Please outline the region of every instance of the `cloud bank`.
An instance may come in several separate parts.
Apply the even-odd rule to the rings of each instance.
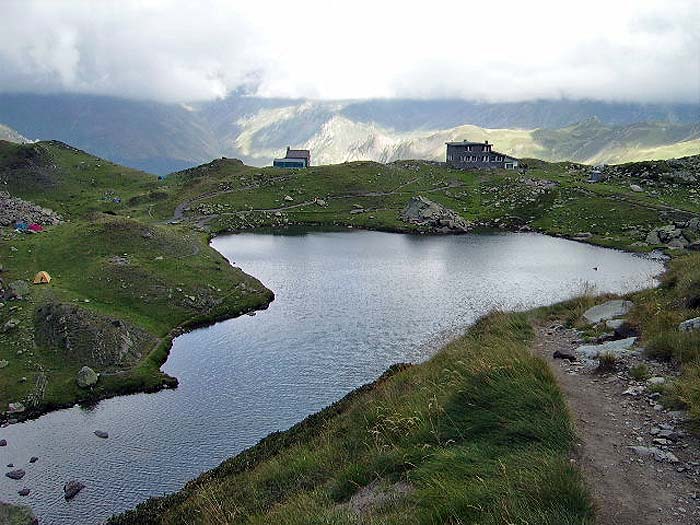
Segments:
[[[336,99],[393,97],[412,98],[459,98],[500,101],[566,97],[639,102],[700,102],[700,7],[697,0],[590,0],[586,2],[497,0],[489,2],[453,1],[413,4],[408,2],[355,0],[351,2],[308,0],[286,1],[168,0],[4,0],[0,5],[0,92],[74,92],[173,102],[217,99],[242,86],[261,96]]]

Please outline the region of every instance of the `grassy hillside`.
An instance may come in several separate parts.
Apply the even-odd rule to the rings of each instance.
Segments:
[[[56,407],[130,391],[152,390],[177,384],[158,370],[167,356],[171,338],[179,329],[266,306],[273,296],[256,280],[231,267],[221,255],[208,246],[207,236],[186,228],[163,225],[149,217],[148,211],[133,204],[157,191],[158,178],[103,161],[62,144],[53,142],[24,145],[0,143],[3,187],[12,194],[61,212],[64,222],[35,235],[16,233],[10,228],[2,228],[0,247],[1,278],[6,298],[0,313],[0,361],[6,361],[0,373],[0,410],[6,411],[9,403],[21,402],[27,410],[11,417],[26,417]],[[96,386],[82,389],[76,382],[77,372],[85,365],[102,374]],[[46,270],[54,280],[45,285],[30,285],[36,272]],[[19,300],[12,297],[14,288],[24,289]]]
[[[307,170],[286,170],[248,167],[235,160],[220,160],[168,177],[163,186],[170,196],[153,205],[153,213],[166,215],[180,204],[175,219],[190,222],[213,232],[296,225],[331,227],[353,227],[403,231],[425,231],[421,227],[400,220],[400,213],[412,197],[421,195],[457,212],[471,223],[474,229],[493,228],[529,228],[547,233],[572,237],[579,233],[590,233],[590,243],[643,250],[647,234],[652,228],[677,220],[685,220],[700,211],[700,197],[695,186],[698,179],[672,179],[675,173],[697,173],[696,158],[689,158],[687,167],[657,163],[661,171],[648,178],[642,170],[610,170],[610,179],[600,184],[587,183],[589,168],[569,163],[550,164],[539,161],[524,161],[529,166],[526,174],[506,171],[467,172],[450,169],[441,164],[416,161],[404,161],[387,164],[360,162],[314,167]],[[643,192],[634,191],[631,185],[643,185]]]
[[[3,188],[15,196],[58,211],[65,220],[38,234],[21,234],[1,227],[0,260],[5,301],[0,310],[0,363],[0,404],[23,402],[27,411],[3,418],[32,416],[52,408],[122,393],[174,386],[175,380],[159,372],[173,336],[190,327],[266,306],[273,294],[253,278],[232,267],[206,243],[211,233],[267,228],[361,228],[422,233],[441,231],[442,224],[409,222],[401,215],[409,202],[419,195],[467,223],[471,230],[534,230],[637,251],[669,247],[668,239],[649,234],[659,226],[684,238],[688,248],[695,247],[700,235],[691,219],[700,213],[700,158],[626,164],[607,168],[604,183],[587,183],[589,168],[575,164],[526,160],[526,173],[499,170],[463,172],[425,161],[357,162],[295,170],[253,167],[224,158],[162,179],[115,165],[55,141],[23,145],[0,142],[0,175]],[[531,322],[549,316],[575,325],[583,307],[594,299],[587,299],[525,314],[493,314],[422,366],[396,366],[381,379],[281,434],[275,434],[167,498],[149,501],[137,510],[114,519],[114,524],[229,523],[502,523],[589,524],[594,518],[589,498],[569,457],[574,437],[561,395],[544,363],[530,354]],[[699,314],[700,256],[678,249],[663,288],[636,294],[633,316],[645,344],[659,356],[678,360],[684,375],[664,394],[700,419],[700,359],[696,340],[677,331],[678,321]],[[101,374],[96,386],[78,387],[77,372],[86,364]],[[46,270],[54,277],[49,285],[27,284],[38,270]]]

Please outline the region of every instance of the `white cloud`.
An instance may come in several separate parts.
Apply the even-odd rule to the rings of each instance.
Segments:
[[[216,98],[254,79],[260,96],[327,98],[410,97],[456,97],[495,100],[515,100],[566,96],[639,101],[700,101],[700,9],[696,0],[590,0],[586,2],[495,0],[489,2],[455,1],[410,3],[388,0],[340,2],[333,0],[261,1],[112,0],[4,0],[0,6],[0,91],[71,91],[170,101],[190,101]]]

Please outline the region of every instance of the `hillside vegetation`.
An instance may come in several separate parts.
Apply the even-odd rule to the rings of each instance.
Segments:
[[[184,228],[161,225],[131,203],[157,189],[157,177],[118,166],[57,142],[17,145],[0,141],[0,180],[4,191],[59,212],[64,221],[39,234],[16,233],[9,227],[2,228],[0,286],[4,304],[0,311],[0,364],[0,405],[4,418],[19,418],[36,415],[53,408],[127,392],[153,390],[176,385],[176,381],[158,370],[166,358],[172,337],[181,329],[217,319],[229,317],[268,304],[273,295],[256,280],[231,266],[220,254],[209,247],[206,235]],[[85,365],[102,375],[94,386],[79,386],[77,373]],[[30,285],[38,271],[47,271],[53,279],[48,285]],[[20,410],[8,411],[9,404],[21,404]]]
[[[493,525],[514,522],[560,525],[593,523],[593,513],[580,477],[567,458],[574,438],[562,396],[546,364],[527,351],[533,332],[523,314],[496,314],[481,321],[467,336],[449,345],[425,365],[394,368],[373,384],[359,390],[284,433],[271,436],[188,485],[183,491],[163,500],[156,499],[109,522],[114,525],[131,524],[239,523],[320,524],[480,523]]]
[[[56,141],[22,145],[0,141],[0,185],[24,206],[44,206],[61,215],[40,234],[24,234],[3,226],[0,253],[3,305],[0,309],[0,402],[5,420],[32,416],[56,407],[122,393],[176,386],[176,380],[160,372],[172,338],[188,328],[266,306],[274,296],[256,280],[233,267],[207,244],[210,235],[227,231],[361,228],[420,233],[496,230],[532,230],[630,250],[664,249],[674,256],[662,287],[633,295],[636,306],[630,317],[653,355],[679,363],[683,375],[664,389],[664,402],[686,408],[700,420],[700,362],[695,335],[679,332],[678,322],[700,314],[700,255],[689,253],[700,246],[699,157],[607,167],[603,183],[587,183],[590,167],[525,159],[526,171],[456,171],[434,161],[356,162],[294,170],[250,167],[234,159],[222,159],[161,178],[116,165]],[[498,523],[593,524],[594,508],[577,470],[569,460],[575,436],[561,394],[545,363],[531,354],[532,323],[548,319],[579,327],[581,311],[598,299],[589,297],[525,314],[493,313],[423,365],[394,367],[380,379],[285,432],[274,435],[198,479],[173,496],[147,502],[134,511],[112,519],[114,524],[229,523]],[[80,386],[77,372],[86,365],[100,374],[96,384]],[[33,275],[43,269],[54,277],[50,284],[30,285]],[[430,215],[411,214],[425,204]]]

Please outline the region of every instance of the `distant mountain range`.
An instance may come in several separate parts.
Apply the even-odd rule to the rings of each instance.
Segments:
[[[314,163],[335,163],[350,160],[443,159],[444,142],[450,140],[490,140],[501,151],[523,157],[586,162],[619,162],[669,157],[700,153],[700,104],[635,104],[564,100],[538,101],[519,103],[483,103],[455,100],[432,100],[312,101],[248,97],[235,94],[223,100],[189,105],[149,102],[85,95],[52,95],[0,94],[0,137],[17,141],[28,139],[57,139],[119,163],[157,173],[167,173],[202,163],[222,156],[235,157],[254,165],[264,165],[283,153],[286,145],[311,148]]]

